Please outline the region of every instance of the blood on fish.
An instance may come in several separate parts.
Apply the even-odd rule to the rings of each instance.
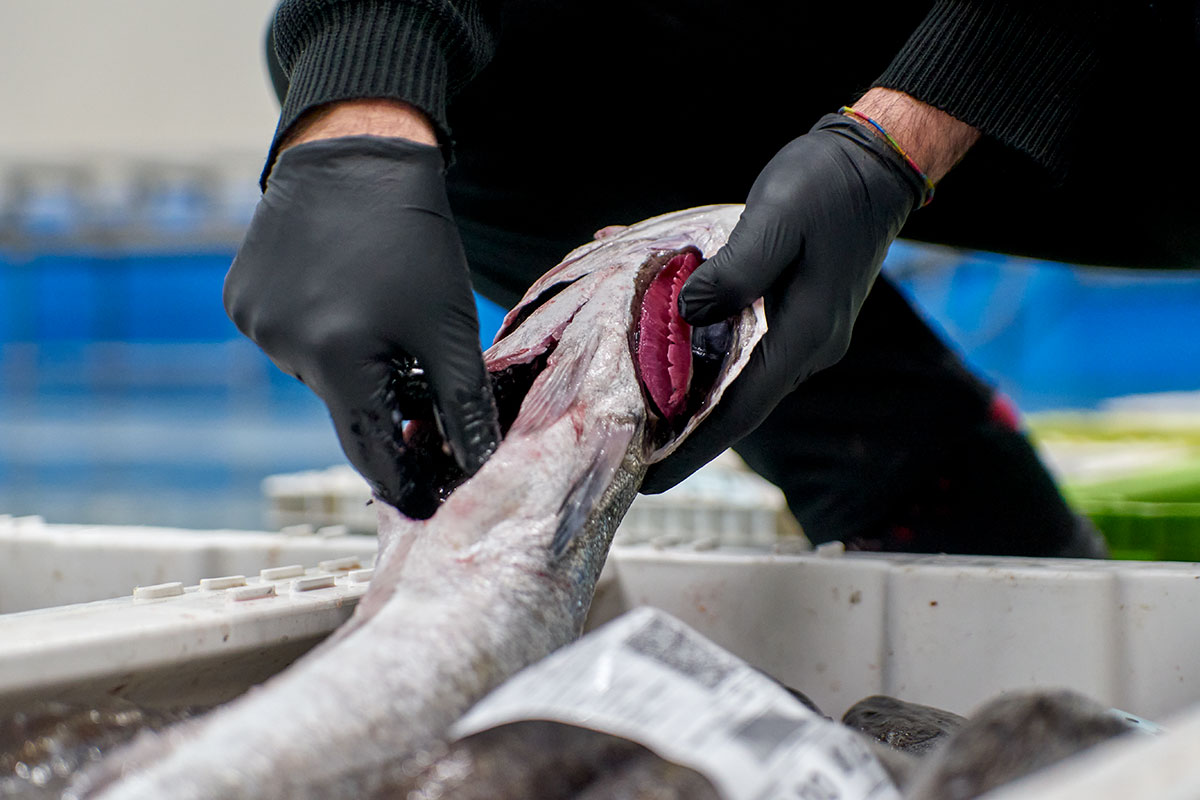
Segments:
[[[686,400],[692,372],[691,327],[678,313],[678,297],[687,279],[701,262],[699,255],[692,250],[674,256],[651,282],[644,295],[641,307],[637,356],[640,378],[656,408],[670,421],[686,411]]]

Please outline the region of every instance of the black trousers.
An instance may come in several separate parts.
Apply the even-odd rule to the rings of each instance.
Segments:
[[[890,281],[881,277],[864,303],[847,355],[834,366],[812,377],[781,403],[765,422],[734,448],[753,469],[784,490],[790,508],[814,543],[840,539],[856,549],[1045,556],[1100,556],[1096,534],[1070,510],[1030,444],[1000,409],[995,391],[974,375],[925,323]]]
[[[863,304],[848,351],[840,362],[812,377],[782,402],[760,427],[733,447],[751,468],[783,490],[790,509],[814,544],[840,539],[853,549],[910,552],[1079,557],[1103,557],[1103,542],[1086,520],[1073,514],[1025,436],[997,410],[998,396],[932,331],[893,284],[881,276]],[[542,240],[458,219],[479,291],[508,306],[518,299],[494,282],[491,266],[513,256],[528,258],[552,247]]]

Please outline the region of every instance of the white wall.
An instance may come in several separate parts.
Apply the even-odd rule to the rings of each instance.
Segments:
[[[143,158],[186,161],[227,157],[262,157],[276,122],[277,106],[269,86],[262,50],[265,29],[275,0],[0,0],[0,162],[81,160],[93,157]]]

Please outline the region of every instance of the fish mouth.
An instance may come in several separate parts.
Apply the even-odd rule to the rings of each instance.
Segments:
[[[388,502],[412,519],[429,519],[456,488],[470,477],[462,470],[449,449],[431,391],[420,370],[398,367],[393,384],[402,384],[403,396],[410,398],[409,405],[420,404],[425,408],[403,425],[399,456],[403,483],[396,495],[387,497]],[[511,364],[488,373],[498,413],[502,438],[506,435],[518,416],[522,402],[536,379],[544,370],[558,342],[551,340],[545,349],[530,360]]]
[[[650,415],[651,443],[658,448],[682,433],[688,421],[704,407],[716,385],[732,343],[735,319],[727,319],[711,325],[694,327],[683,319],[678,310],[679,295],[687,279],[705,259],[697,247],[657,253],[648,260],[641,270],[634,306],[635,325],[632,330],[630,345],[638,378]]]
[[[734,319],[696,328],[684,321],[678,312],[678,296],[685,281],[705,259],[699,249],[689,246],[682,249],[655,253],[638,269],[629,342],[638,381],[647,409],[647,451],[662,447],[681,435],[689,420],[708,403],[732,345]],[[397,364],[390,395],[408,399],[398,458],[404,485],[385,498],[403,514],[413,519],[428,519],[468,476],[458,465],[447,444],[431,392],[422,372],[411,364]],[[528,360],[491,365],[489,377],[496,404],[502,437],[508,435],[534,382],[545,369],[558,344],[557,336],[549,336],[538,353]],[[526,305],[500,333],[501,339],[575,281],[553,284]]]

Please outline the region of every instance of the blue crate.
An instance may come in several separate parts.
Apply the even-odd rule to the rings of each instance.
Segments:
[[[884,269],[929,320],[978,371],[993,380],[1023,408],[1030,411],[1066,407],[1092,407],[1106,399],[1127,394],[1199,389],[1200,381],[1200,273],[1084,268],[981,253],[954,252],[897,242]]]
[[[492,342],[507,312],[504,308],[482,296],[476,294],[475,298],[477,314],[479,319],[481,344],[485,350]]]
[[[202,247],[197,242],[236,237],[235,229],[247,223],[257,197],[253,181],[222,182],[220,171],[149,164],[113,186],[93,184],[87,171],[71,168],[30,171],[31,184],[5,222],[9,232],[28,244],[23,251],[0,251],[0,512],[40,513],[59,521],[150,522],[257,527],[258,481],[268,473],[329,466],[341,456],[323,404],[302,384],[277,369],[225,316],[220,292],[236,246]],[[481,339],[489,345],[505,311],[478,297]],[[144,242],[104,248],[79,242]]]
[[[119,339],[127,341],[162,341],[221,342],[236,338],[239,334],[225,313],[222,302],[223,281],[233,257],[233,251],[131,255],[124,258],[114,278],[119,288],[120,305],[113,310]]]
[[[259,479],[268,473],[326,466],[339,458],[336,439],[322,404],[307,388],[277,368],[225,318],[220,291],[234,248],[199,250],[182,246],[175,252],[56,251],[25,255],[0,252],[0,355],[19,352],[20,365],[0,363],[0,424],[47,426],[46,452],[25,437],[22,453],[8,453],[0,440],[0,512],[41,513],[61,521],[159,522],[168,511],[174,524],[259,525],[253,501]],[[1004,257],[920,248],[900,243],[893,250],[886,269],[978,370],[994,378],[1027,409],[1091,405],[1108,396],[1134,392],[1197,388],[1200,350],[1200,275],[1077,270]],[[127,457],[102,452],[105,425],[136,431],[131,422],[160,424],[156,430],[178,430],[180,446],[156,433],[151,448],[123,447]],[[241,444],[200,452],[188,451],[186,431],[207,430]],[[482,343],[489,345],[505,310],[476,297]],[[137,496],[171,497],[169,510],[148,502],[141,517]],[[183,197],[175,221],[187,222],[191,210]],[[82,423],[92,437],[76,444],[71,437]]]
[[[24,256],[0,252],[0,342],[126,341],[225,342],[241,337],[224,312],[221,295],[224,278],[235,253],[231,248],[204,252],[156,252],[125,254],[68,251]],[[507,311],[477,294],[476,305],[484,348],[490,344]]]

